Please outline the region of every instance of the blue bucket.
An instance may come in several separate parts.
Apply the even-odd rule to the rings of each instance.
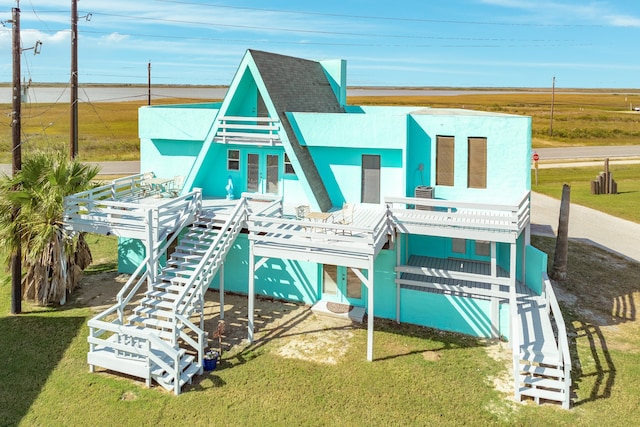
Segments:
[[[218,353],[214,351],[210,351],[205,354],[204,361],[204,369],[207,371],[211,371],[216,369],[218,358]]]

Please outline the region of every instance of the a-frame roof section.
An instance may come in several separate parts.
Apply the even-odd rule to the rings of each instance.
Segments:
[[[242,79],[248,71],[251,74],[264,101],[269,117],[277,117],[280,121],[282,128],[280,136],[283,146],[311,203],[323,211],[329,210],[332,205],[329,195],[307,147],[300,144],[286,114],[292,112],[344,113],[344,109],[340,104],[320,62],[254,50],[248,50],[242,60],[218,113],[218,117],[223,117],[230,106]],[[187,179],[185,187],[197,186],[199,170],[203,167],[217,129],[217,124],[214,124],[196,160],[192,173]]]
[[[327,191],[310,154],[306,146],[301,146],[287,117],[286,112],[344,113],[344,109],[340,104],[334,92],[322,66],[319,62],[261,51],[249,50],[273,106],[285,132],[289,145],[285,148],[293,164],[298,167],[296,171],[313,195],[320,209],[324,211],[328,210],[332,204]]]

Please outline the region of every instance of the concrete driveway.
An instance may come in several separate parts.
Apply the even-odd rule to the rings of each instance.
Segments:
[[[579,205],[571,204],[569,224],[569,238],[576,239],[588,242],[620,255],[628,259],[640,262],[640,224],[625,220]],[[532,206],[532,214],[531,221],[533,234],[554,236],[557,231],[559,216],[560,201],[538,193],[532,192],[531,200]]]

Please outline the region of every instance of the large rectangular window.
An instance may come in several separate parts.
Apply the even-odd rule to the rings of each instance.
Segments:
[[[436,138],[436,185],[453,186],[454,184],[454,136],[438,136]]]
[[[468,188],[487,188],[487,138],[483,137],[468,137]]]

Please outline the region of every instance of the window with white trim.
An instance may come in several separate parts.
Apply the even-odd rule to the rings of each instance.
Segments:
[[[240,151],[238,150],[233,150],[229,149],[227,153],[227,169],[236,171],[240,170]]]

